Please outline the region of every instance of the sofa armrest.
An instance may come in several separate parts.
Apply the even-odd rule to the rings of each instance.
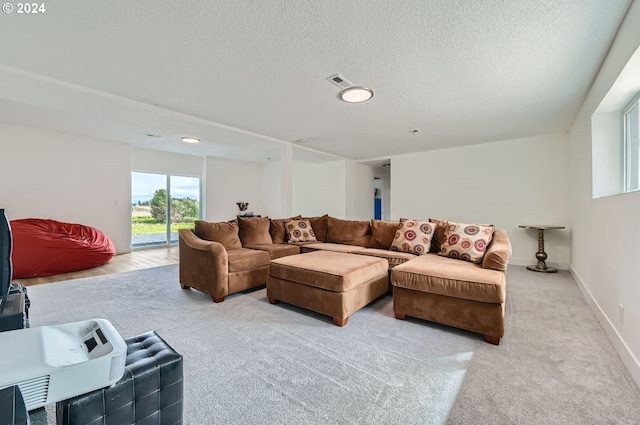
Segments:
[[[188,229],[179,229],[179,268],[180,282],[183,287],[192,287],[210,295],[215,299],[222,298],[229,294],[228,283],[228,253],[222,244],[201,239]]]
[[[492,239],[486,251],[481,268],[487,269],[491,269],[499,271],[506,271],[510,259],[512,254],[512,250],[511,243],[506,230],[500,229],[495,229]]]

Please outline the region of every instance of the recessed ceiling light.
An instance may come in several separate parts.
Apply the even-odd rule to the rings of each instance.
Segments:
[[[373,97],[373,91],[369,88],[358,86],[353,86],[355,87],[350,87],[341,91],[339,97],[344,101],[350,103],[358,103],[367,101]]]
[[[199,141],[201,140],[196,138],[190,137],[182,137],[181,140],[186,143],[191,143],[193,144],[201,142]]]

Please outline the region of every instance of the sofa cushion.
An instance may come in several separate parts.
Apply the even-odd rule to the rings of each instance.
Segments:
[[[369,221],[343,220],[331,217],[328,217],[327,226],[327,242],[338,243],[367,247],[371,247],[371,225]]]
[[[448,221],[446,220],[434,219],[430,218],[428,222],[434,223],[436,226],[433,238],[432,239],[430,252],[436,253],[440,253],[442,243],[443,243],[445,238],[444,234]]]
[[[196,220],[194,231],[199,238],[206,240],[220,243],[228,250],[238,249],[242,248],[241,242],[239,238],[239,228],[237,218],[226,222],[211,222]]]
[[[382,249],[370,248],[364,248],[360,250],[354,250],[350,252],[361,255],[366,255],[378,257],[387,259],[389,266],[389,270],[396,266],[412,259],[416,258],[416,255],[411,253],[399,252]]]
[[[268,252],[244,248],[236,249],[227,251],[228,257],[228,272],[239,272],[246,271],[269,265],[271,259]]]
[[[323,242],[327,241],[327,228],[328,214],[322,216],[308,217],[301,217],[308,219],[314,231],[315,235],[317,241],[321,241]]]
[[[256,245],[249,247],[252,249],[264,251],[269,253],[271,259],[275,259],[290,255],[300,254],[300,246],[293,244],[275,244],[272,243],[268,244],[260,245]]]
[[[399,226],[399,222],[384,221],[373,219],[371,221],[371,247],[379,249],[389,249]]]
[[[393,251],[405,252],[419,255],[423,255],[429,252],[432,237],[435,231],[435,224],[426,221],[410,220],[408,219],[400,222],[394,238],[390,248]]]
[[[273,243],[269,232],[270,226],[270,222],[269,218],[243,217],[238,217],[239,235],[240,240],[243,247],[250,247],[254,245],[260,245]]]
[[[326,251],[318,251],[310,253],[285,257],[271,261],[269,276],[336,292],[342,292],[350,290],[372,279],[387,275],[388,271],[387,262],[379,258],[350,254]]]
[[[488,269],[484,269],[475,264],[433,254],[428,254],[403,263],[392,269],[391,273],[392,285],[418,291],[487,303],[501,303],[505,301],[506,291],[506,277],[504,272]]]
[[[366,248],[359,246],[355,246],[342,244],[330,243],[311,243],[309,244],[304,244],[303,249],[306,252],[310,252],[319,250],[323,250],[335,252],[354,253],[365,250]]]
[[[319,245],[324,243],[322,242],[316,241],[314,242],[290,242],[290,244],[295,245],[301,248],[301,253],[314,251],[312,250],[314,249],[309,250],[305,250],[305,247],[313,245]]]
[[[494,226],[487,226],[471,224],[448,222],[445,231],[445,239],[441,246],[441,251],[439,255],[471,262],[481,264],[483,260],[486,249],[490,242],[494,231]]]
[[[287,237],[287,241],[291,243],[298,242],[316,242],[315,234],[311,225],[308,219],[294,219],[285,221],[285,228]]]
[[[299,219],[302,217],[298,215],[298,216],[293,217],[285,219],[270,219],[270,227],[269,232],[272,239],[272,243],[277,244],[281,244],[287,242],[286,238],[285,221],[292,219]]]

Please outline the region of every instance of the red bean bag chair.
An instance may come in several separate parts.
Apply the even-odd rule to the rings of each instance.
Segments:
[[[13,265],[13,278],[28,278],[53,275],[86,269],[105,264],[115,255],[115,249],[111,240],[101,231],[92,227],[46,219],[36,219],[30,218],[10,221],[13,241],[12,261]]]

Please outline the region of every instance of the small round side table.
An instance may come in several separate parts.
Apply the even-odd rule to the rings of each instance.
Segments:
[[[547,254],[544,250],[544,230],[565,229],[565,226],[539,225],[520,225],[519,228],[526,228],[537,229],[538,233],[538,249],[535,255],[537,261],[536,265],[527,266],[527,269],[532,271],[548,273],[553,273],[557,272],[557,269],[551,267],[547,267],[545,262],[547,258]]]

